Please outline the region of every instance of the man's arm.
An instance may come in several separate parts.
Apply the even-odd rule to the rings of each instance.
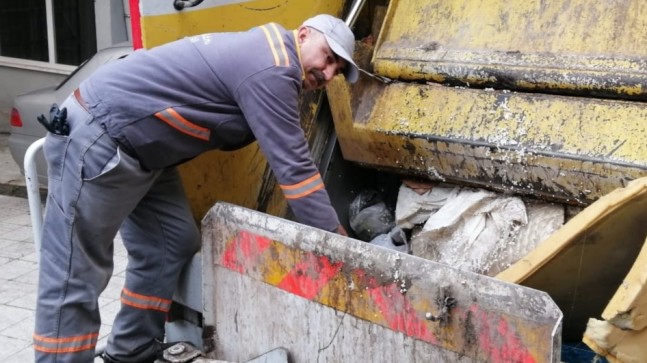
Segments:
[[[319,228],[347,235],[334,210],[320,174],[312,159],[303,130],[300,125],[298,105],[300,84],[296,80],[294,67],[276,67],[256,74],[241,84],[236,93],[237,100],[257,140],[262,151],[266,157],[291,208],[300,222]]]

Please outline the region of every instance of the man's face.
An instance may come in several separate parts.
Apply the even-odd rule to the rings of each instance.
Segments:
[[[346,62],[343,58],[338,57],[330,48],[323,34],[313,29],[306,27],[299,28],[297,37],[300,44],[302,65],[305,73],[305,78],[303,82],[303,90],[312,90],[325,87],[332,79],[336,75],[343,72]]]

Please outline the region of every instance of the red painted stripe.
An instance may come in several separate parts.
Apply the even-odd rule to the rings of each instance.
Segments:
[[[131,23],[132,35],[131,37],[134,49],[139,49],[143,47],[143,43],[141,25],[141,16],[139,6],[139,0],[129,0],[130,11]]]
[[[357,270],[356,274],[362,281],[373,301],[381,312],[390,329],[401,332],[409,336],[434,344],[439,345],[437,338],[427,327],[427,321],[415,310],[406,296],[400,292],[399,287],[396,283],[385,286],[381,286],[379,281],[373,277],[369,277]],[[536,363],[535,357],[526,349],[511,325],[504,318],[500,318],[494,328],[490,326],[490,314],[486,311],[481,310],[476,304],[469,309],[477,321],[477,329],[480,333],[477,343],[480,351],[487,352],[489,357],[488,362],[513,362]],[[457,316],[464,316],[463,312],[457,308],[452,315]],[[497,340],[491,338],[493,329],[496,329]]]
[[[304,260],[295,265],[293,270],[289,272],[279,284],[278,287],[284,290],[294,294],[311,300],[315,298],[321,290],[339,271],[343,264],[339,262],[333,264],[326,256],[319,256],[309,253]]]
[[[405,295],[400,292],[400,287],[394,283],[389,285],[372,288],[367,291],[385,319],[390,329],[404,333],[408,336],[422,340],[434,344],[438,344],[437,339],[427,327],[427,323],[424,317],[414,309],[410,302]]]
[[[221,258],[221,265],[225,267],[240,273],[244,272],[246,266],[253,262],[271,245],[272,241],[267,238],[253,234],[247,231],[241,230],[228,244]]]
[[[478,343],[480,350],[489,353],[489,362],[507,362],[536,363],[535,357],[525,349],[523,344],[514,330],[506,320],[502,318],[493,324],[491,324],[488,312],[482,310],[476,305],[472,305],[469,310],[478,322],[478,327],[477,331],[480,332],[478,339]],[[492,331],[496,331],[496,335],[499,339],[491,339]]]
[[[353,273],[360,288],[366,290],[370,298],[380,312],[387,327],[411,337],[439,346],[444,346],[438,340],[422,313],[416,310],[406,294],[401,293],[397,281],[384,286],[384,282],[370,276],[362,269],[354,269]],[[505,318],[500,317],[495,320],[489,312],[481,309],[476,303],[465,310],[458,307],[451,312],[454,317],[472,316],[473,331],[479,332],[474,343],[478,351],[486,353],[488,362],[511,362],[534,363],[538,360],[525,348],[514,325],[509,323]],[[332,263],[327,256],[316,255],[312,253],[303,253],[303,257],[277,286],[283,290],[310,300],[315,299],[321,291],[341,270],[343,262]],[[267,238],[245,231],[240,231],[229,242],[221,257],[221,266],[244,274],[246,269],[257,267],[259,256],[275,242]]]

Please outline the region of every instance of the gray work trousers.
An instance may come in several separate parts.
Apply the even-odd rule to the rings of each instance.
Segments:
[[[67,108],[71,131],[69,136],[49,134],[43,148],[48,165],[48,192],[41,247],[38,296],[34,341],[36,362],[92,363],[101,323],[97,298],[105,288],[113,271],[113,240],[119,230],[128,253],[128,262],[120,309],[114,321],[106,352],[118,362],[140,362],[150,360],[159,348],[159,341],[163,338],[165,321],[181,269],[199,248],[200,238],[184,193],[176,168],[149,171],[143,170],[137,160],[122,151],[101,125],[101,118],[95,118],[71,95],[62,106]]]

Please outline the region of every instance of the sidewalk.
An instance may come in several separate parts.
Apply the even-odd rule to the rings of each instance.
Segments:
[[[7,145],[8,134],[0,134],[0,337],[0,363],[27,363],[35,361],[32,343],[32,335],[34,326],[38,268],[28,204],[24,191],[25,181],[10,155]],[[115,241],[115,266],[112,279],[99,300],[103,324],[100,331],[100,345],[104,345],[114,317],[120,306],[120,296],[127,259],[125,250],[119,237]],[[97,358],[94,363],[104,362]]]
[[[0,194],[7,195],[25,195],[24,189],[25,185],[25,181],[23,176],[20,172],[19,168],[11,156],[7,144],[9,135],[5,133],[0,133]]]

